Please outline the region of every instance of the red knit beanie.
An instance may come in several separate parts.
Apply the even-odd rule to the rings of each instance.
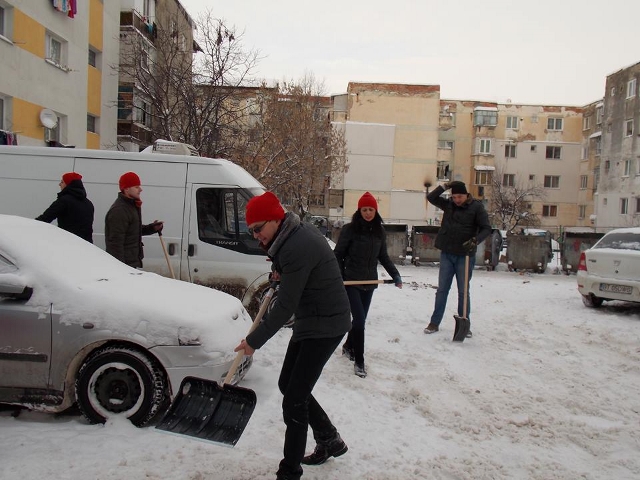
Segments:
[[[81,180],[83,176],[75,172],[69,172],[62,175],[62,181],[67,185],[68,185],[74,180]]]
[[[377,202],[375,198],[371,193],[367,192],[361,196],[358,202],[358,210],[359,210],[364,207],[371,207],[375,209],[376,211],[378,210],[378,206]]]
[[[131,187],[140,186],[141,182],[139,177],[136,173],[132,172],[126,172],[120,177],[119,182],[119,187],[121,191]]]
[[[246,219],[247,225],[251,225],[257,222],[275,220],[281,220],[285,217],[285,212],[277,197],[271,192],[265,192],[264,194],[251,198],[246,206]]]

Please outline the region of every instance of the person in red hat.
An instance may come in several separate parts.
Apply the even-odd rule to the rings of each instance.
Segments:
[[[82,181],[82,175],[76,172],[66,172],[62,177],[59,183],[60,191],[57,195],[57,199],[39,216],[35,218],[37,220],[49,223],[57,219],[57,223],[59,227],[70,232],[93,244],[92,238],[94,214],[94,207],[91,201],[87,198],[87,194]]]
[[[302,464],[315,465],[323,463],[329,458],[343,455],[348,449],[335,427],[312,393],[325,365],[351,326],[349,305],[337,261],[326,239],[313,224],[304,222],[293,212],[286,212],[274,194],[267,192],[251,199],[246,206],[246,220],[250,233],[257,239],[272,261],[272,279],[281,281],[267,318],[236,347],[235,351],[244,350],[245,355],[251,355],[262,346],[295,314],[292,334],[283,363],[278,383],[283,396],[282,406],[285,425],[284,455],[277,472],[277,480],[299,480],[303,473]],[[317,444],[313,453],[305,457],[308,426],[310,426]]]
[[[105,217],[105,235],[106,251],[124,263],[136,268],[141,268],[144,255],[143,249],[142,236],[162,232],[164,222],[155,220],[152,224],[142,225],[141,208],[142,203],[140,196],[143,190],[139,176],[134,172],[126,172],[119,178],[119,187],[120,191],[117,198],[110,208]]]
[[[342,229],[334,250],[335,255],[338,261],[344,280],[366,281],[378,279],[377,267],[379,262],[391,277],[398,288],[402,288],[402,279],[396,267],[389,257],[386,244],[386,237],[382,218],[378,212],[378,205],[376,199],[370,192],[365,192],[358,201],[358,208],[353,215],[350,223],[346,224]],[[373,294],[378,285],[372,284],[345,286],[350,303],[352,318],[352,327],[342,348],[342,353],[354,362],[354,374],[364,379],[367,375],[364,360],[365,324]]]

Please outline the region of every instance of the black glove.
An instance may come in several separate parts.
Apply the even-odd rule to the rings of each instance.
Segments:
[[[462,244],[463,248],[468,252],[470,252],[474,250],[477,246],[477,241],[476,237],[473,237],[468,240]]]

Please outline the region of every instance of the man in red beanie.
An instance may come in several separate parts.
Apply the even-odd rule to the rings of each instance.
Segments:
[[[324,463],[328,458],[343,455],[348,448],[327,415],[311,393],[326,363],[351,327],[349,303],[336,258],[325,238],[313,224],[300,222],[299,216],[291,212],[286,213],[276,196],[270,192],[251,198],[246,207],[246,220],[251,234],[257,239],[272,261],[273,279],[280,280],[279,291],[267,318],[236,347],[235,351],[244,350],[245,355],[251,355],[262,346],[295,314],[292,336],[284,359],[278,383],[283,396],[282,408],[285,425],[284,455],[277,472],[277,480],[299,480],[303,472],[301,464],[314,465]],[[312,455],[304,456],[309,425],[311,426],[317,445]]]
[[[105,235],[106,251],[124,263],[136,268],[141,268],[144,255],[143,250],[142,236],[162,232],[164,222],[155,220],[152,224],[143,225],[141,217],[141,202],[140,195],[142,191],[140,177],[134,172],[126,172],[119,178],[119,185],[120,191],[117,198],[108,211],[105,218]]]
[[[60,191],[57,195],[58,198],[35,220],[43,221],[49,223],[56,219],[59,227],[70,232],[91,243],[92,243],[92,226],[94,218],[94,207],[91,201],[87,197],[86,191],[81,179],[83,176],[75,172],[68,172],[62,175],[62,179],[59,183]]]

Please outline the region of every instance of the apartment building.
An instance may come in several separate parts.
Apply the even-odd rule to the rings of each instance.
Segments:
[[[603,103],[602,148],[596,199],[594,223],[596,228],[605,229],[612,227],[640,226],[640,144],[639,140],[640,104],[639,94],[640,76],[640,62],[607,76]]]
[[[584,227],[593,227],[595,223],[595,201],[599,176],[600,165],[602,150],[602,131],[604,104],[602,98],[583,107],[582,122],[582,134],[583,138],[581,158],[579,170],[579,187],[577,201],[577,215],[575,226]]]
[[[377,199],[381,216],[389,223],[414,224],[425,224],[436,217],[434,207],[425,208],[425,181],[429,180],[435,184],[437,165],[437,152],[440,111],[440,87],[436,85],[416,85],[350,82],[346,94],[333,97],[334,108],[331,117],[336,128],[343,129],[348,147],[347,161],[348,169],[342,177],[331,177],[329,218],[333,220],[348,221],[357,207],[358,198],[366,191],[370,191]]]
[[[118,62],[118,37],[119,14],[119,2],[92,0],[80,2],[37,2],[26,0],[0,0],[0,63],[2,67],[0,78],[0,127],[6,139],[8,134],[21,145],[50,146],[71,146],[91,148],[116,148],[116,111],[117,79],[110,68]]]

